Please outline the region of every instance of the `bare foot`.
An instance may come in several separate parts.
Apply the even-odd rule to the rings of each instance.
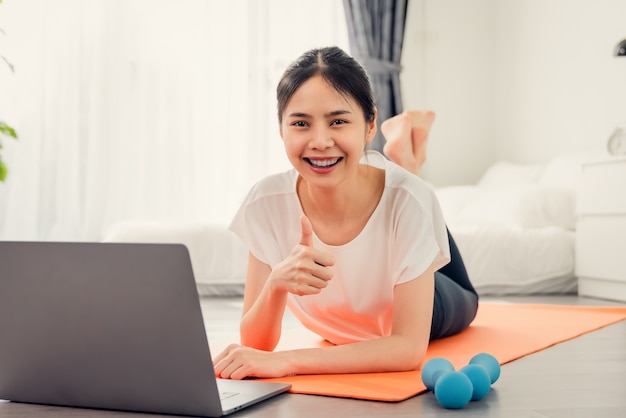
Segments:
[[[386,140],[383,150],[390,160],[401,166],[414,174],[419,175],[420,170],[426,159],[426,144],[431,126],[435,118],[435,112],[428,110],[407,110],[402,113],[384,121],[381,125],[381,131]]]

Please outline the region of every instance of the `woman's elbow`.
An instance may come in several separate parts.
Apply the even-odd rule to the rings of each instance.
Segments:
[[[395,371],[412,371],[420,369],[424,361],[426,353],[426,347],[420,347],[413,344],[405,344],[393,357],[393,361],[394,365],[392,366]]]
[[[405,361],[405,370],[408,371],[414,371],[420,369],[423,363],[424,357],[423,355],[416,355],[415,353],[411,353],[413,354],[407,355],[407,359]]]

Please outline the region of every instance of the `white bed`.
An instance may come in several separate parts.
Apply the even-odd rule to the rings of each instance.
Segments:
[[[229,231],[226,226],[198,223],[160,223],[132,220],[116,223],[105,234],[104,242],[137,242],[160,243],[183,243],[188,249],[200,295],[223,296],[243,295],[248,253],[246,248],[238,237]]]
[[[576,191],[581,171],[580,164],[581,159],[574,156],[563,156],[555,159],[544,165],[523,165],[502,161],[491,166],[484,174],[477,184],[472,186],[454,186],[437,189],[437,193],[450,230],[459,248],[471,279],[480,294],[502,295],[521,294],[554,294],[576,292],[577,282],[574,273],[576,210]]]
[[[451,233],[456,241],[471,279],[479,293],[483,295],[542,294],[572,293],[576,291],[576,279],[574,275],[574,233],[576,221],[576,187],[580,173],[579,159],[572,157],[560,157],[544,165],[522,165],[501,161],[491,166],[476,185],[443,187],[436,190]],[[174,224],[127,221],[112,226],[105,234],[105,242],[172,242],[185,244],[189,250],[199,290],[202,295],[242,295],[246,271],[247,251],[239,239],[222,225],[198,224]]]

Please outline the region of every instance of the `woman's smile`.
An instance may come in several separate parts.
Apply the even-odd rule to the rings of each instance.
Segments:
[[[304,161],[308,163],[312,170],[318,173],[325,173],[331,171],[339,162],[343,160],[343,157],[325,158],[321,158],[303,157]]]

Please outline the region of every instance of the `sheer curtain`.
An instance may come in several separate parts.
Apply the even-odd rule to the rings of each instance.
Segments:
[[[267,174],[289,168],[277,130],[274,93],[276,82],[286,64],[310,47],[334,44],[347,49],[347,34],[341,1],[327,0],[319,2],[276,0],[183,1],[147,0],[6,0],[0,7],[0,26],[6,31],[4,52],[16,67],[15,76],[0,74],[0,112],[16,129],[21,139],[5,144],[3,156],[10,170],[6,183],[0,185],[0,239],[71,240],[98,240],[109,225],[121,220],[194,221],[227,224],[252,183]]]

